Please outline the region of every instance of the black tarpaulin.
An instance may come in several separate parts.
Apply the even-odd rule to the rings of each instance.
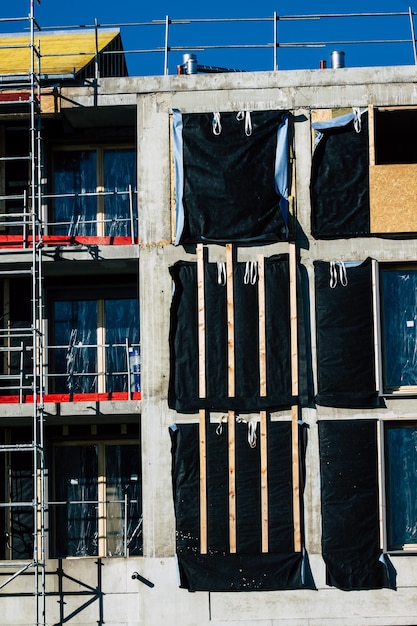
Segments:
[[[372,261],[368,259],[362,263],[358,264],[331,263],[322,261],[315,262],[316,319],[318,390],[316,401],[319,405],[352,408],[372,408],[381,405],[376,389],[372,281]]]
[[[311,178],[311,224],[313,236],[318,239],[329,239],[370,235],[369,184],[369,161],[368,116],[366,111],[360,117],[359,127],[354,114],[339,117],[327,122],[312,125],[320,134],[320,139],[317,143],[313,154]]]
[[[339,421],[319,421],[319,436],[321,480],[322,544],[323,557],[326,564],[327,584],[345,590],[376,589],[386,587],[393,588],[389,573],[387,557],[381,557],[379,533],[379,503],[378,480],[377,439],[376,421],[371,420]]]
[[[265,260],[265,292],[267,393],[266,397],[260,396],[258,282],[245,282],[248,267],[246,263],[234,263],[234,283],[235,397],[228,397],[227,289],[225,284],[218,284],[218,265],[214,263],[205,263],[205,298],[206,398],[199,398],[198,319],[196,263],[180,261],[170,268],[175,287],[171,310],[170,347],[171,368],[168,400],[170,407],[180,412],[196,412],[200,409],[247,412],[285,408],[294,403],[291,393],[290,319],[289,302],[289,276],[288,255],[278,255]],[[305,375],[300,368],[300,377],[305,381]]]
[[[294,553],[292,487],[291,422],[269,422],[267,431],[268,453],[268,485],[269,553],[261,553],[260,447],[251,448],[247,441],[247,424],[236,423],[236,533],[237,553],[229,553],[229,513],[228,506],[229,490],[227,425],[223,425],[220,435],[217,424],[207,424],[207,554],[201,554],[199,548],[200,539],[199,484],[199,428],[198,424],[176,425],[171,427],[173,492],[176,522],[176,547],[180,576],[180,586],[191,591],[242,591],[314,588],[306,553]]]
[[[280,240],[287,238],[288,197],[288,111],[264,111],[224,113],[183,114],[174,110],[173,118],[177,216],[176,244],[199,241],[212,242],[216,241],[227,242],[269,239]]]

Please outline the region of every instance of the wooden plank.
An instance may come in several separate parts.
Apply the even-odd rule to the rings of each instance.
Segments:
[[[291,371],[292,393],[295,398],[298,394],[298,339],[297,316],[297,277],[296,254],[296,246],[295,243],[289,245],[289,268],[290,290],[290,332],[291,354]]]
[[[261,411],[260,416],[260,449],[261,471],[261,521],[262,525],[261,534],[261,548],[263,553],[267,553],[269,550],[269,536],[268,493],[268,465],[267,442],[267,415],[266,411]]]
[[[230,553],[236,553],[236,487],[235,464],[235,413],[232,411],[228,411],[228,454],[229,476],[229,547]]]
[[[293,513],[294,535],[294,552],[301,552],[301,524],[300,501],[300,482],[299,459],[299,444],[298,421],[298,405],[292,405],[292,417],[291,421],[292,425],[292,468],[293,490]]]
[[[228,348],[228,397],[235,397],[235,348],[234,325],[234,302],[233,259],[233,251],[232,244],[226,244],[226,264],[227,286],[227,326]]]
[[[199,487],[200,485],[200,554],[207,554],[208,539],[207,536],[207,456],[206,411],[200,408],[199,415],[199,454],[200,476]]]
[[[199,381],[199,398],[206,398],[206,380],[205,363],[206,359],[205,328],[205,291],[204,268],[204,252],[202,244],[197,244],[197,287],[198,309],[198,363],[199,371],[198,375]]]
[[[258,297],[259,319],[259,359],[260,381],[260,396],[263,397],[267,396],[267,386],[266,363],[266,327],[265,304],[265,292],[264,259],[263,255],[258,255]]]
[[[293,397],[297,399],[299,386],[298,383],[298,339],[297,316],[297,270],[296,247],[295,243],[289,245],[289,263],[290,285],[290,324],[291,346],[291,361],[292,393]],[[301,551],[301,526],[300,503],[300,482],[299,459],[298,412],[298,405],[294,404],[291,410],[292,434],[292,468],[293,490],[293,511],[294,533],[294,548],[295,552]]]
[[[368,105],[368,125],[369,147],[369,165],[374,167],[375,163],[375,138],[374,113],[374,109],[373,105]]]

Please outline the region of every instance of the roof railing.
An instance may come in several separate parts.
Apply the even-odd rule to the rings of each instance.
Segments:
[[[177,74],[178,55],[203,53],[211,57],[200,67],[232,67],[229,71],[295,69],[308,69],[298,60],[288,63],[289,67],[277,57],[285,55],[288,50],[296,51],[346,47],[350,49],[362,45],[368,48],[380,45],[409,47],[411,63],[417,64],[417,53],[414,23],[415,13],[410,5],[407,11],[304,14],[296,15],[280,15],[276,12],[270,17],[206,18],[174,19],[167,15],[164,19],[138,22],[101,23],[96,18],[93,24],[62,26],[43,26],[42,31],[93,29],[97,32],[101,29],[117,28],[121,30],[125,54],[129,61],[129,71],[130,75]],[[386,37],[387,30],[383,28],[380,37],[346,38],[345,32],[359,32],[357,20],[371,20],[372,28],[365,28],[366,33],[372,32],[377,34],[379,26],[390,20],[389,32],[396,36]],[[225,51],[236,60],[236,54],[250,53],[249,64],[242,58],[230,64],[229,58],[221,58],[221,64],[215,54],[220,50]],[[301,40],[293,39],[301,23],[310,24],[311,37]],[[328,20],[333,22],[331,30],[333,37],[328,39],[319,36],[329,32]],[[142,65],[136,59],[145,55],[151,59]],[[104,55],[120,54],[120,50],[105,50]],[[255,51],[258,59],[257,68],[252,67]],[[137,41],[144,41],[144,47],[136,48]],[[380,65],[394,65],[403,63],[387,62]],[[180,38],[188,38],[188,43],[180,43]],[[13,20],[11,18],[0,19],[0,23]],[[162,64],[156,61],[163,56]],[[314,67],[324,67],[316,62]],[[366,59],[359,65],[367,65]],[[221,28],[222,23],[226,29],[225,33]],[[403,57],[409,53],[403,50]],[[327,22],[327,28],[322,28]],[[235,39],[242,36],[240,41]],[[158,65],[162,72],[157,70]]]

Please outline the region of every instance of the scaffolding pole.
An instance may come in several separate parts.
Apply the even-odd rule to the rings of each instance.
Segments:
[[[24,18],[10,18],[10,21],[29,21],[30,39],[30,64],[26,78],[20,77],[18,88],[26,97],[19,97],[16,102],[5,101],[8,105],[15,104],[27,106],[29,150],[28,156],[2,157],[1,161],[27,160],[29,169],[29,190],[20,196],[4,196],[3,200],[13,202],[23,200],[24,211],[14,211],[12,225],[22,225],[23,247],[27,250],[31,233],[33,243],[30,258],[30,268],[9,270],[1,273],[7,277],[14,275],[27,274],[31,275],[31,315],[30,328],[17,329],[20,333],[10,333],[12,329],[8,328],[8,337],[26,338],[31,341],[32,361],[32,377],[31,390],[33,398],[31,441],[14,445],[10,442],[0,446],[0,452],[10,455],[19,452],[26,452],[32,454],[33,496],[32,502],[7,502],[1,504],[2,509],[25,505],[32,507],[33,547],[31,558],[23,565],[15,561],[12,546],[10,568],[17,570],[0,586],[3,587],[29,569],[33,569],[35,608],[33,623],[37,626],[46,626],[46,583],[45,560],[45,507],[44,420],[44,364],[42,326],[43,311],[42,294],[42,224],[41,220],[42,200],[42,165],[41,120],[40,48],[37,39],[38,26],[35,17],[34,0],[30,0],[30,13]],[[28,390],[28,384],[23,375],[23,358],[27,348],[25,342],[21,339],[20,376],[13,377],[19,380],[19,397],[22,402],[23,392]],[[10,344],[3,349],[16,352],[18,348]]]

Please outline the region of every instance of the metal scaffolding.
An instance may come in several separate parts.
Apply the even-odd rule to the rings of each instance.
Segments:
[[[23,231],[23,246],[30,261],[24,264],[22,269],[17,269],[19,264],[13,264],[13,269],[3,269],[0,273],[7,285],[19,275],[25,275],[31,279],[31,319],[28,327],[16,328],[9,327],[2,331],[0,353],[3,357],[3,374],[0,378],[2,383],[18,389],[20,401],[24,390],[30,391],[33,398],[31,437],[28,442],[4,443],[0,446],[0,452],[4,455],[27,453],[32,454],[32,498],[25,503],[11,496],[1,506],[7,510],[8,519],[12,517],[14,509],[23,507],[31,510],[33,535],[32,540],[32,558],[21,562],[14,560],[1,564],[15,570],[1,585],[1,589],[22,573],[32,569],[36,607],[36,625],[46,625],[45,588],[45,474],[44,451],[44,382],[42,314],[42,224],[41,217],[42,199],[41,194],[42,164],[40,94],[40,51],[36,35],[39,29],[34,15],[34,2],[31,1],[29,16],[1,20],[29,23],[30,39],[30,65],[29,72],[6,76],[1,88],[7,96],[0,102],[0,107],[16,107],[28,123],[29,149],[28,154],[0,156],[0,167],[20,161],[27,162],[29,183],[27,192],[15,194],[5,194],[0,196],[1,213],[0,222],[12,226],[18,226]],[[31,375],[24,372],[24,359],[31,360]],[[11,536],[9,549],[13,559],[13,540]],[[11,211],[6,211],[6,205],[14,207]]]

